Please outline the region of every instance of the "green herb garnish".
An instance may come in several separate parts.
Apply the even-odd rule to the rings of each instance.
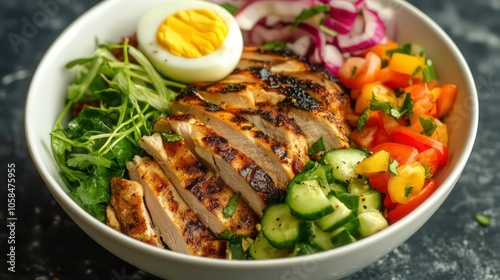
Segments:
[[[419,120],[423,130],[420,134],[424,134],[428,136],[432,136],[435,131],[437,127],[437,126],[435,123],[433,118],[431,117],[430,117],[426,119],[424,117],[420,116],[419,115]]]
[[[308,152],[309,155],[314,154],[320,152],[326,151],[326,148],[322,137],[320,137],[310,148]]]
[[[166,140],[168,142],[175,142],[180,141],[185,139],[180,135],[176,134],[174,134],[162,133],[164,140]]]
[[[321,13],[329,12],[330,10],[330,6],[328,5],[317,5],[319,6],[315,6],[308,9],[304,9],[295,20],[291,26],[289,31],[292,31],[302,22],[317,15]]]
[[[238,10],[239,10],[238,7],[235,6],[229,3],[223,3],[219,5],[221,6],[225,9],[230,13],[233,15],[235,15]]]
[[[409,197],[411,195],[413,188],[413,186],[408,186],[410,187],[405,187],[404,191],[405,189],[405,197]]]
[[[285,48],[286,48],[286,44],[284,41],[278,40],[274,40],[272,41],[266,42],[260,45],[261,48],[265,50],[281,50]]]
[[[240,196],[240,193],[237,193],[231,198],[228,204],[224,209],[223,212],[226,218],[230,218],[234,213],[236,209],[238,200]]]
[[[359,131],[363,131],[367,120],[368,120],[371,112],[371,110],[367,108],[367,109],[364,110],[362,114],[357,121],[357,130]]]
[[[390,162],[389,166],[389,170],[390,174],[395,176],[398,175],[397,168],[399,166],[399,162],[395,160],[394,160]]]

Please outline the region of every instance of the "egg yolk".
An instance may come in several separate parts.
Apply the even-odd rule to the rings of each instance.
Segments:
[[[158,43],[167,51],[177,56],[188,58],[195,58],[210,54],[220,47],[224,41],[228,33],[228,27],[224,19],[210,10],[201,9],[199,10],[183,10],[167,17],[159,27],[156,35]]]

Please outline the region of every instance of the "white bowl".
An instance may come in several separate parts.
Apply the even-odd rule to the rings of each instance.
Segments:
[[[360,270],[388,253],[409,238],[432,216],[454,187],[469,157],[476,135],[478,119],[478,101],[474,82],[467,64],[457,47],[441,28],[422,12],[406,2],[394,0],[382,1],[395,9],[399,42],[417,42],[423,46],[436,65],[438,77],[442,83],[456,83],[460,89],[454,110],[446,119],[450,132],[450,162],[437,178],[441,185],[437,191],[419,207],[405,218],[379,233],[349,245],[313,255],[285,259],[256,261],[231,261],[194,257],[149,246],[117,232],[93,218],[78,206],[65,192],[58,174],[58,168],[51,152],[49,134],[58,115],[63,108],[67,86],[72,79],[63,67],[68,61],[93,53],[96,37],[101,42],[115,42],[126,36],[133,34],[140,15],[150,8],[167,0],[108,0],[100,3],[80,17],[55,41],[42,60],[36,72],[29,90],[26,107],[25,126],[28,144],[33,161],[51,193],[66,212],[88,235],[112,253],[143,270],[163,278],[174,279],[303,279],[326,279],[339,278]]]

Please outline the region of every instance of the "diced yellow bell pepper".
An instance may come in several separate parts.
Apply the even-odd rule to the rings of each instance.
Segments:
[[[360,95],[356,101],[355,108],[355,114],[363,114],[364,110],[370,107],[370,101],[373,95],[375,96],[375,99],[381,102],[388,102],[394,105],[398,104],[395,92],[390,88],[378,82],[374,82],[376,83],[371,83],[366,85],[362,87]]]
[[[423,57],[411,55],[400,53],[394,53],[391,58],[388,65],[389,69],[390,69],[399,73],[410,75],[414,75],[415,78],[422,78],[422,71],[418,71],[418,73],[414,73],[419,66],[422,70],[425,67],[425,60]]]
[[[425,169],[420,162],[415,162],[413,163],[407,164],[400,166],[396,168],[398,174],[390,177],[388,184],[388,192],[393,202],[404,204],[408,203],[411,198],[419,193],[422,189],[425,182]]]
[[[366,175],[372,173],[388,171],[389,166],[390,156],[389,152],[381,150],[366,158],[357,165],[356,170],[357,174]]]

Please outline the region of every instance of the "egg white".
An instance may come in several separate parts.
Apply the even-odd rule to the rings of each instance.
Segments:
[[[239,27],[233,16],[226,10],[222,7],[213,3],[195,0],[180,0],[178,1],[170,1],[154,8],[145,13],[140,19],[137,30],[137,36],[139,44],[139,48],[146,56],[160,73],[172,79],[185,83],[189,83],[205,81],[216,81],[222,79],[234,70],[241,56],[243,48],[243,38]],[[228,29],[227,37],[219,48],[210,54],[197,58],[186,58],[174,55],[164,49],[158,43],[156,39],[156,34],[159,27],[164,20],[169,16],[181,10],[190,10],[193,9],[204,9],[212,11],[221,17],[226,21]]]

